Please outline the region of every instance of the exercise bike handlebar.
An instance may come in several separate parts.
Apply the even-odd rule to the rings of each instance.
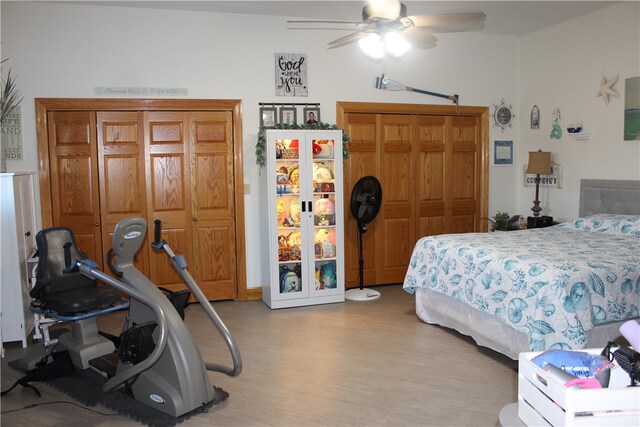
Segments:
[[[161,239],[161,221],[157,219],[154,222],[154,241],[151,246],[157,250],[163,249],[167,253],[171,260],[172,264],[203,308],[220,333],[227,345],[231,354],[234,365],[232,369],[222,365],[205,362],[206,370],[220,372],[233,377],[238,376],[242,370],[242,363],[240,353],[233,337],[228,329],[211,305],[202,291],[188,271],[186,262],[182,256],[176,256],[166,242]]]
[[[80,261],[76,261],[75,264],[79,269],[81,273],[90,278],[94,279],[98,279],[137,300],[150,308],[155,314],[157,321],[158,338],[155,347],[146,359],[108,380],[103,387],[103,392],[109,392],[129,380],[150,368],[159,360],[166,346],[168,338],[167,325],[166,317],[162,307],[155,303],[143,293],[108,275],[97,269],[96,263],[88,259]]]
[[[161,220],[155,218],[154,223],[154,240],[151,245],[153,249],[158,250],[162,249],[163,247],[166,243],[164,240],[161,240]]]

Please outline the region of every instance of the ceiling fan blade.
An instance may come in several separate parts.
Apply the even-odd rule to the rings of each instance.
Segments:
[[[303,24],[338,24],[353,25],[357,25],[363,23],[360,21],[353,21],[333,20],[289,20],[285,21],[288,23]]]
[[[422,49],[429,49],[435,47],[438,39],[432,34],[429,29],[420,27],[410,27],[403,31],[402,31],[401,35],[414,47]]]
[[[365,6],[363,12],[363,16],[367,16],[373,18],[392,20],[396,20],[399,16],[401,11],[401,4],[399,0],[369,0]]]
[[[358,31],[339,38],[327,44],[330,49],[341,47],[355,42],[367,36],[370,33],[363,31]]]
[[[441,14],[419,15],[409,17],[413,23],[415,27],[419,27],[428,28],[431,33],[458,32],[478,30],[484,28],[484,22],[487,16],[482,12],[471,12],[467,13],[449,13]]]

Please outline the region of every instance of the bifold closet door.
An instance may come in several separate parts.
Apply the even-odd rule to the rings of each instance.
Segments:
[[[375,114],[365,114],[349,113],[348,118],[348,125],[346,130],[351,139],[349,145],[350,157],[345,161],[344,176],[344,218],[345,272],[345,287],[351,288],[359,285],[358,225],[350,211],[350,201],[352,190],[356,183],[361,177],[370,175],[379,178],[378,169],[377,140],[377,123]],[[365,284],[372,284],[377,283],[376,260],[376,244],[378,237],[379,222],[377,218],[367,225],[367,231],[363,236],[363,256],[364,262],[363,275]],[[383,187],[383,196],[386,190]]]
[[[451,222],[447,233],[459,233],[476,232],[480,223],[481,209],[481,162],[482,156],[480,144],[480,119],[477,117],[451,116],[451,136],[449,169],[452,175],[447,176],[450,192]]]
[[[183,255],[191,268],[193,267],[192,238],[192,217],[190,196],[191,180],[189,157],[190,153],[190,145],[188,139],[188,112],[149,112],[144,114],[144,129],[147,200],[147,221],[151,230],[153,230],[153,221],[157,219],[162,222],[162,238],[169,243],[174,253]],[[150,256],[150,278],[156,285],[173,290],[184,289],[184,284],[174,269],[164,251],[151,251]]]
[[[199,285],[210,300],[232,299],[237,297],[236,254],[234,171],[233,140],[233,124],[231,112],[190,112],[189,117],[190,145],[191,199],[193,254],[195,262],[195,270]]]
[[[183,255],[187,261],[190,271],[209,300],[231,299],[237,296],[235,244],[235,231],[232,117],[230,112],[146,112],[144,116],[144,137],[146,149],[147,216],[151,227],[155,218],[162,221],[162,236],[169,244],[175,253]],[[160,286],[175,290],[184,288],[184,284],[168,261],[166,254],[159,252],[150,253],[150,275],[152,280]]]
[[[378,217],[374,220],[379,222],[379,236],[385,244],[379,245],[376,260],[377,276],[381,283],[397,283],[403,281],[406,273],[407,267],[417,236],[415,228],[415,199],[414,190],[418,176],[418,165],[414,160],[417,150],[413,140],[413,128],[414,116],[408,115],[380,115],[380,158],[379,162],[380,166],[379,175],[383,190],[382,207]]]
[[[131,216],[147,217],[145,174],[146,169],[144,151],[143,128],[143,116],[141,112],[97,112],[97,141],[102,233],[102,246],[105,257],[111,247],[114,227],[121,219]],[[143,273],[149,274],[148,260],[153,228],[151,224],[144,243],[135,258],[134,263]]]
[[[98,172],[98,165],[96,152],[95,111],[54,111],[47,113],[52,216],[54,226],[68,227],[73,230],[78,247],[83,251],[101,267],[103,266],[102,233],[100,210]]]

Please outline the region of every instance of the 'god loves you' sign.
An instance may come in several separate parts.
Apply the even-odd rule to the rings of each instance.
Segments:
[[[275,69],[276,85],[276,96],[308,96],[307,73],[307,59],[305,54],[276,53]]]

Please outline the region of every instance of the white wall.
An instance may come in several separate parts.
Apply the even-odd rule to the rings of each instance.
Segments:
[[[622,2],[597,12],[573,19],[552,27],[521,37],[519,49],[519,109],[522,113],[519,118],[518,170],[517,205],[519,212],[527,212],[531,208],[535,189],[523,187],[523,165],[527,163],[528,151],[551,151],[553,160],[563,167],[562,189],[541,189],[540,198],[544,213],[560,220],[572,218],[578,215],[580,178],[606,179],[640,179],[640,141],[623,141],[624,95],[626,78],[640,76],[640,2]],[[611,97],[607,107],[601,97],[596,97],[603,72],[608,80],[616,75],[620,77],[613,87],[620,94],[620,98]],[[581,122],[586,132],[592,132],[592,140],[578,142],[567,135],[567,124]],[[550,139],[552,119],[551,115],[555,106],[561,109],[563,135],[561,139]],[[539,130],[530,130],[529,114],[534,104],[541,109],[541,125]]]
[[[383,73],[383,66],[366,60],[353,45],[328,51],[325,44],[343,33],[286,30],[285,18],[275,17],[59,4],[1,1],[2,55],[16,74],[24,98],[22,110],[25,160],[8,162],[9,171],[38,170],[33,100],[37,97],[94,97],[94,86],[187,87],[189,98],[242,99],[243,107],[244,182],[251,188],[245,200],[248,287],[260,286],[267,277],[266,229],[264,225],[266,174],[255,166],[254,148],[258,124],[258,102],[321,102],[322,121],[335,123],[335,101],[349,101],[445,104],[449,101],[408,92],[390,92],[373,89],[373,79]],[[638,64],[637,23],[628,23],[634,16],[627,16],[629,4],[584,17],[586,28],[577,20],[522,38],[479,33],[442,34],[437,48],[425,51],[415,50],[400,62],[385,64],[386,75],[407,85],[441,93],[459,93],[462,105],[491,106],[503,99],[514,106],[517,123],[522,127],[534,102],[542,107],[545,120],[539,133],[491,127],[490,139],[515,140],[517,166],[490,168],[489,211],[530,212],[531,189],[523,188],[520,170],[529,149],[546,148],[551,144],[545,136],[551,107],[561,105],[567,122],[575,112],[587,127],[594,129],[594,139],[587,144],[561,139],[557,147],[590,147],[605,138],[610,143],[622,144],[610,136],[621,134],[622,101],[615,99],[606,110],[594,96],[603,64],[607,74],[618,73],[623,77],[634,73],[631,63]],[[637,143],[626,143],[625,150],[616,150],[616,164],[595,174],[576,169],[583,161],[570,162],[566,156],[580,152],[552,150],[565,168],[563,196],[549,195],[550,215],[570,217],[578,196],[566,195],[576,190],[574,174],[595,177],[623,177],[633,174],[622,172],[614,165],[625,162],[625,168],[632,168],[633,155],[637,161]],[[274,55],[277,51],[308,54],[309,96],[305,98],[276,98],[274,86]],[[635,28],[636,50],[632,41],[622,40],[625,48],[618,50],[609,33],[619,26]],[[622,24],[601,22],[600,14],[613,14]],[[596,45],[571,36],[576,31],[595,40]],[[573,60],[563,59],[561,51],[578,50]],[[587,155],[589,163],[603,156]],[[615,46],[608,52],[598,46]],[[619,125],[607,125],[604,121],[617,121]],[[587,100],[596,102],[587,111]],[[590,70],[580,63],[592,64]],[[606,128],[595,131],[595,125]]]

